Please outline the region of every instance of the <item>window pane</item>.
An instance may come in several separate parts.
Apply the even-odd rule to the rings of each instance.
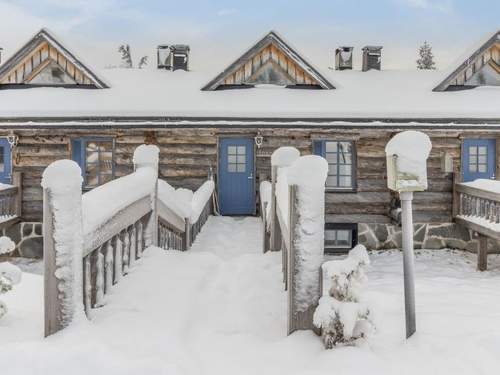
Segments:
[[[330,141],[325,143],[326,152],[336,152],[337,150],[337,146],[338,142],[332,142]]]
[[[333,163],[337,163],[337,154],[335,153],[326,153],[325,157],[328,162]]]
[[[230,163],[229,165],[228,163],[228,172],[236,172],[236,164],[234,164]]]
[[[351,187],[351,176],[340,176],[339,179],[339,186],[342,187]]]
[[[328,241],[335,241],[336,239],[336,235],[337,231],[335,230],[325,230],[325,240]]]
[[[228,163],[236,163],[236,155],[228,155]]]
[[[477,147],[475,146],[470,146],[469,149],[469,155],[476,155],[477,153]]]
[[[480,146],[478,149],[478,154],[481,155],[486,155],[487,153],[487,147],[485,146]]]
[[[335,164],[330,164],[328,167],[328,174],[331,175],[337,175],[337,165]]]
[[[486,165],[482,164],[481,163],[478,167],[478,171],[481,173],[485,173],[487,170]]]
[[[246,156],[244,155],[238,155],[237,158],[237,162],[240,163],[245,163],[246,161]]]
[[[237,164],[237,172],[245,172],[246,170],[246,165],[244,164]]]
[[[339,153],[345,153],[343,154],[351,153],[351,143],[349,142],[341,142],[339,145]]]
[[[245,155],[246,153],[246,147],[244,146],[238,146],[237,149],[237,153],[241,155]]]
[[[475,164],[470,164],[469,167],[469,171],[472,172],[477,172],[477,165]]]
[[[349,230],[338,230],[337,233],[337,237],[336,246],[339,247],[346,248],[350,248],[351,244],[352,244],[351,237],[351,231]]]
[[[236,154],[236,146],[228,146],[228,154]]]
[[[351,175],[351,165],[340,165],[339,168],[339,174],[342,175]]]
[[[0,172],[4,172],[5,170],[4,152],[4,147],[0,147]]]
[[[487,156],[485,155],[482,155],[478,156],[478,163],[482,164],[486,164],[487,162]]]
[[[110,174],[101,174],[99,184],[101,185],[105,183],[110,182],[112,179],[112,175]]]
[[[469,158],[469,164],[476,164],[477,162],[477,156],[475,155],[470,155]]]
[[[338,187],[337,180],[337,179],[338,178],[329,176],[328,178],[327,176],[326,185],[329,187]]]

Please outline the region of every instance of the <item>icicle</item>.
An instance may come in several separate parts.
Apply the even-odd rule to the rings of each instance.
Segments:
[[[116,237],[115,252],[115,261],[114,284],[118,283],[121,279],[123,274],[123,260],[122,247],[122,243],[120,234],[119,233]]]
[[[100,307],[105,304],[104,295],[104,256],[100,250],[97,251],[96,270],[96,300],[95,307]]]
[[[112,242],[113,241],[109,240],[106,246],[105,259],[105,273],[106,277],[105,281],[105,293],[107,294],[111,292],[111,290],[113,283],[113,249]]]

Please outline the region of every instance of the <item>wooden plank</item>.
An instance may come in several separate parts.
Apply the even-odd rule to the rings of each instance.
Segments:
[[[480,271],[486,271],[487,269],[487,264],[488,248],[487,243],[488,239],[487,237],[483,235],[479,235],[478,237],[479,243],[477,265],[477,269]]]
[[[467,218],[461,217],[459,216],[455,218],[455,220],[458,224],[462,225],[469,229],[482,235],[488,237],[498,240],[500,240],[500,232],[497,232],[487,227],[484,227],[474,222],[467,220]]]

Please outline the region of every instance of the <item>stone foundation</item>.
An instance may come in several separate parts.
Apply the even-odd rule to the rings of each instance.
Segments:
[[[2,230],[2,235],[7,236],[16,243],[16,250],[14,255],[29,258],[43,258],[43,246],[42,223],[38,222],[20,222],[22,223],[17,223],[9,227]]]
[[[414,245],[416,249],[442,249],[447,248],[464,250],[476,253],[479,247],[479,241],[473,237],[471,231],[454,223],[436,224],[424,224],[418,223],[414,225]],[[358,225],[358,242],[363,245],[372,250],[402,248],[402,236],[401,227],[393,224],[364,224],[362,223]],[[488,251],[492,253],[500,253],[500,243],[493,240],[488,240]]]

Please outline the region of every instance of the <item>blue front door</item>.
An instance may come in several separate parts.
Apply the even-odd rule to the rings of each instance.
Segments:
[[[495,179],[496,165],[496,139],[466,139],[463,144],[462,163],[463,176],[464,182],[473,181],[477,179]]]
[[[219,192],[220,210],[222,215],[250,215],[255,213],[255,191],[254,168],[254,143],[253,139],[241,138],[221,138],[219,144],[218,188]]]
[[[10,184],[11,182],[11,147],[6,138],[0,138],[0,182]]]

